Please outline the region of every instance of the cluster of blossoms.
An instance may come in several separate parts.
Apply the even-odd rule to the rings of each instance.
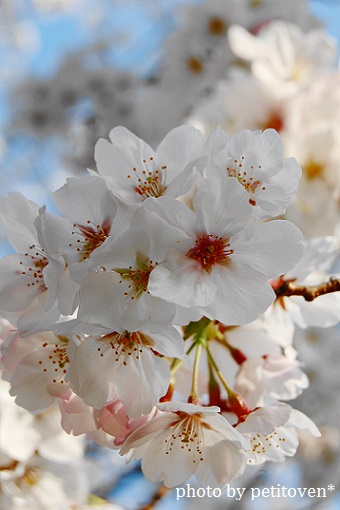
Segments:
[[[8,240],[16,253],[0,259],[0,421],[0,507],[9,510],[32,508],[42,510],[85,510],[89,505],[88,492],[96,492],[97,467],[84,466],[85,438],[104,447],[110,456],[110,477],[117,459],[140,460],[143,472],[149,480],[172,488],[195,476],[201,486],[221,487],[268,461],[279,462],[295,455],[299,442],[308,464],[306,486],[322,479],[329,483],[325,461],[336,472],[335,458],[340,449],[339,414],[334,402],[339,393],[338,370],[340,303],[339,275],[331,274],[339,254],[340,155],[340,72],[336,67],[337,45],[308,12],[306,0],[209,0],[178,6],[172,11],[177,26],[166,40],[157,65],[155,56],[130,70],[115,69],[110,58],[120,40],[106,28],[102,39],[63,59],[58,70],[46,78],[26,79],[11,87],[13,115],[9,131],[32,134],[40,143],[54,135],[62,138],[64,162],[73,169],[93,168],[83,177],[72,177],[51,196],[60,214],[53,214],[16,192],[0,199],[0,217]],[[168,7],[155,0],[136,0],[136,5],[150,11],[159,25],[170,25]],[[49,10],[89,8],[84,0],[52,0]],[[97,24],[112,10],[96,0]],[[118,506],[93,498],[90,507],[117,510]],[[32,1],[36,9],[48,9],[44,2]],[[8,140],[0,141],[0,161]],[[21,42],[28,49],[29,32]],[[18,39],[17,27],[8,34]]]
[[[220,488],[243,473],[247,464],[258,465],[268,460],[281,461],[296,453],[299,429],[306,429],[318,437],[319,431],[308,417],[284,402],[298,396],[309,384],[292,345],[295,324],[302,328],[312,325],[331,326],[339,321],[340,313],[338,280],[329,278],[327,273],[336,255],[339,242],[332,236],[304,241],[298,227],[282,218],[297,189],[302,170],[294,158],[284,159],[282,140],[274,129],[259,131],[243,130],[229,138],[221,128],[214,130],[207,140],[193,127],[185,125],[171,130],[156,150],[122,126],[112,129],[109,140],[99,139],[95,149],[96,170],[86,176],[70,178],[52,197],[61,215],[52,214],[15,192],[0,201],[0,213],[9,242],[17,252],[0,260],[0,307],[4,322],[2,337],[2,377],[10,383],[10,392],[18,405],[33,413],[41,413],[58,404],[63,430],[76,436],[84,434],[99,444],[120,450],[129,459],[141,459],[143,473],[151,480],[172,487],[184,483],[193,473],[199,481]],[[326,288],[316,300],[305,301],[304,292],[321,284]],[[11,473],[22,459],[14,459],[3,467]]]

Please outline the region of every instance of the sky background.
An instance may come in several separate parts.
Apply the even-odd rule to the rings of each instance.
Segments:
[[[93,0],[89,2],[81,0],[10,0],[5,0],[0,5],[0,195],[6,195],[12,191],[20,191],[27,197],[40,205],[46,204],[49,210],[55,212],[49,193],[61,186],[70,172],[60,161],[61,141],[55,137],[42,143],[31,136],[11,132],[9,128],[12,110],[8,98],[9,94],[20,81],[32,77],[48,78],[55,72],[64,55],[79,50],[101,39],[111,38],[113,50],[107,55],[107,62],[118,68],[127,69],[138,69],[145,74],[151,69],[157,58],[157,49],[175,25],[173,16],[174,8],[180,4],[182,0],[145,0],[141,2],[137,0]],[[340,41],[340,0],[309,0],[311,11],[324,22],[328,32]],[[0,255],[10,252],[11,248],[6,242],[0,226]],[[57,2],[68,7],[60,11],[45,8]],[[144,6],[152,7],[156,5],[158,9],[149,9]],[[200,3],[200,0],[190,0],[194,3]]]

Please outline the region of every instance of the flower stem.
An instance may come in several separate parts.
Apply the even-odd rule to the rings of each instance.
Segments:
[[[200,358],[202,347],[202,342],[198,342],[197,345],[193,370],[192,379],[192,386],[190,395],[188,401],[191,403],[198,405],[199,401],[199,397],[197,385],[198,379],[198,370]]]
[[[206,344],[205,348],[210,362],[213,367],[223,386],[227,392],[229,398],[233,396],[234,392],[230,387],[227,382],[222,373],[218,367],[212,354],[208,346]]]
[[[171,376],[173,376],[178,369],[179,369],[183,362],[183,360],[178,358],[174,358],[171,364],[170,369]],[[186,355],[189,355],[192,350],[196,347],[199,340],[196,339],[191,345],[186,352]]]

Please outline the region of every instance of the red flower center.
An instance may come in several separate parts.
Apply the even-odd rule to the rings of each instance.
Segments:
[[[216,264],[227,264],[229,255],[233,254],[234,250],[230,249],[230,243],[228,243],[228,239],[224,239],[218,236],[210,234],[202,234],[196,239],[194,248],[190,249],[187,254],[187,256],[198,261],[202,265],[200,266],[208,272],[211,272],[212,267]]]

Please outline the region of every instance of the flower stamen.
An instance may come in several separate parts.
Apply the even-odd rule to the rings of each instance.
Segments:
[[[133,168],[133,174],[127,176],[128,179],[133,179],[135,182],[134,190],[138,195],[144,199],[151,197],[157,198],[163,195],[166,189],[165,183],[166,179],[166,172],[167,168],[165,164],[161,168],[157,168],[153,157],[150,157],[148,162],[145,158],[142,163],[144,167],[140,175],[138,172],[136,167]]]
[[[87,225],[73,224],[73,228],[78,229],[73,231],[72,230],[72,235],[78,235],[81,237],[76,241],[77,245],[76,251],[80,254],[79,262],[82,262],[88,259],[93,251],[103,244],[109,235],[110,230],[111,226],[111,222],[107,219],[103,223],[102,225],[92,223],[89,219],[87,222]],[[70,242],[69,247],[74,246]]]
[[[194,248],[190,249],[186,255],[188,257],[197,260],[206,271],[210,274],[212,267],[216,264],[224,264],[228,263],[228,257],[234,253],[234,249],[230,249],[230,244],[227,239],[223,239],[222,237],[210,234],[202,234],[196,239]]]

